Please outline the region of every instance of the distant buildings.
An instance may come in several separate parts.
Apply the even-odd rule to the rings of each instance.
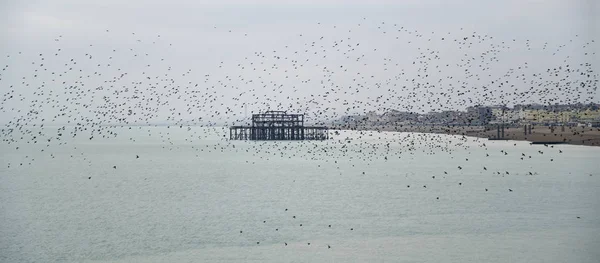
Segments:
[[[507,125],[533,124],[538,125],[562,125],[575,126],[579,124],[586,126],[591,126],[595,127],[600,126],[600,108],[598,104],[549,105],[532,104],[530,105],[516,105],[511,108],[503,105],[487,106],[472,106],[467,108],[466,112],[460,111],[453,111],[433,112],[422,114],[392,110],[379,115],[376,112],[372,111],[363,116],[344,117],[344,121],[361,121],[362,124],[371,125],[394,125],[405,124],[430,125],[482,126],[503,123]]]
[[[496,106],[470,107],[466,111],[476,112],[479,117],[480,123],[493,124],[499,123],[512,124],[523,124],[521,123],[544,125],[574,125],[579,122],[591,122],[600,121],[600,111],[595,103],[590,105],[554,105],[550,106],[538,105],[516,105],[512,108],[504,106]]]
[[[374,117],[372,112],[370,116],[369,114],[369,119],[374,119],[378,121],[378,123],[383,124],[399,124],[397,123],[405,124],[416,123],[420,120],[418,120],[419,114],[411,112],[404,112],[395,110],[391,110],[391,111],[386,112],[380,116]]]
[[[490,123],[491,120],[492,122],[493,116],[493,112],[491,108],[490,107],[476,106],[474,107],[469,107],[467,108],[467,112],[472,119],[475,120],[473,124],[478,125],[486,125]]]

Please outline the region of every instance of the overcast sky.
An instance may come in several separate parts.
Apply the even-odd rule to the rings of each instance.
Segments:
[[[57,0],[51,1],[5,0],[0,3],[0,67],[4,68],[0,82],[0,92],[6,100],[0,115],[3,122],[20,117],[34,109],[40,119],[51,120],[60,110],[93,118],[115,118],[122,115],[137,123],[149,108],[156,110],[149,121],[210,119],[230,122],[248,113],[272,108],[338,117],[342,114],[391,109],[418,111],[461,109],[476,104],[549,102],[573,102],[573,91],[568,88],[589,81],[580,91],[579,102],[600,101],[600,95],[591,87],[597,71],[600,3],[594,0],[402,0],[343,1],[339,0],[267,0],[253,1],[231,0],[210,1],[186,0],[157,1],[153,0]],[[559,67],[561,72],[541,79],[539,73]],[[534,85],[547,91],[524,95]],[[103,107],[112,108],[106,116],[96,116]],[[589,78],[579,73],[594,70]],[[563,72],[568,64],[574,72]],[[508,80],[505,86],[494,86]]]

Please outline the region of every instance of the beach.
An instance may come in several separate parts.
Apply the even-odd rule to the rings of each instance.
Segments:
[[[553,129],[547,126],[533,126],[531,130],[531,134],[525,134],[524,127],[515,128],[511,127],[504,129],[504,140],[527,141],[537,143],[560,143],[576,145],[596,146],[600,146],[600,128],[596,127],[564,127],[564,131],[560,126]],[[369,130],[374,131],[414,132],[423,133],[430,133],[454,135],[461,135],[482,138],[496,138],[498,133],[496,128],[486,129],[482,126],[448,126],[434,125],[430,126],[422,125],[345,125],[342,126],[338,125],[331,128],[336,129],[349,129],[363,131]]]

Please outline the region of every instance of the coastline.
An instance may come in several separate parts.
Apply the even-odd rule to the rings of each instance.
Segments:
[[[565,127],[563,132],[560,126],[552,130],[547,126],[533,126],[531,133],[526,135],[523,127],[515,128],[505,128],[504,132],[504,136],[501,140],[506,140],[527,141],[533,143],[541,144],[545,143],[552,144],[564,144],[593,146],[600,147],[600,128],[586,127]],[[400,132],[410,132],[431,133],[453,135],[461,135],[481,138],[485,138],[494,140],[497,135],[497,129],[486,130],[483,126],[447,126],[435,125],[431,126],[419,125],[335,125],[330,127],[333,130],[379,131]]]

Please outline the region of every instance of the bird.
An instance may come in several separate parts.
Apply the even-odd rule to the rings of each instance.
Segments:
[[[55,164],[81,164],[93,171],[105,170],[106,160],[117,160],[112,168],[135,173],[130,176],[119,177],[120,183],[131,183],[139,171],[171,173],[170,167],[194,163],[204,172],[205,159],[233,158],[226,166],[217,161],[209,165],[221,168],[219,186],[229,186],[228,169],[239,166],[241,171],[263,171],[264,166],[280,168],[278,160],[295,161],[314,174],[307,177],[284,174],[270,181],[258,176],[249,188],[271,183],[286,194],[284,212],[292,208],[307,226],[298,231],[327,227],[298,204],[305,202],[298,194],[309,189],[320,192],[320,185],[301,181],[317,178],[355,187],[382,187],[379,192],[384,195],[388,186],[417,185],[428,176],[433,177],[428,191],[443,189],[435,195],[437,201],[446,193],[477,194],[468,190],[474,180],[514,180],[520,174],[536,175],[563,162],[563,158],[554,162],[556,151],[540,147],[555,147],[493,140],[500,130],[501,114],[519,115],[530,112],[571,113],[596,111],[598,76],[593,59],[593,42],[576,45],[565,39],[542,42],[455,28],[450,32],[427,32],[418,26],[396,25],[396,21],[373,22],[355,17],[354,24],[344,28],[319,21],[301,30],[292,30],[286,42],[272,41],[213,25],[211,32],[226,33],[232,44],[241,43],[239,49],[228,47],[187,49],[166,35],[155,32],[128,32],[121,37],[114,28],[90,29],[90,34],[101,33],[99,41],[80,44],[60,35],[49,38],[53,45],[19,51],[8,50],[0,65],[0,113],[4,121],[0,136],[3,148],[24,155],[17,161],[6,161],[7,175],[27,167],[44,167],[44,158],[54,160]],[[302,114],[307,124],[331,127],[331,140],[237,142],[226,135],[229,126],[249,125],[252,115],[275,109]],[[566,143],[592,145],[594,131],[570,126],[560,133],[536,123],[533,135],[516,126],[523,116],[509,116],[511,124],[505,130],[507,139],[524,140],[542,138]],[[264,207],[278,224],[275,229],[293,225],[276,204],[267,202]],[[426,162],[426,169],[413,174],[388,167],[405,167]],[[466,185],[457,189],[445,181],[448,171]],[[195,57],[215,58],[185,64],[178,57],[180,53]],[[102,176],[112,176],[99,174],[86,184],[102,190]],[[147,155],[128,146],[155,149],[159,159]],[[116,146],[108,153],[93,150],[96,144]],[[485,172],[472,170],[464,162],[480,162]],[[367,172],[371,170],[368,183],[353,181]],[[557,147],[559,154],[569,161],[569,149]],[[522,152],[517,165],[512,155],[513,149]],[[411,198],[421,198],[414,188],[398,195],[412,193]],[[136,152],[136,162],[123,162],[131,157],[129,150]],[[167,165],[159,161],[162,157],[177,159]],[[506,163],[504,171],[494,168],[493,163]],[[342,196],[337,202],[355,202]],[[209,182],[211,174],[197,177]],[[319,212],[321,203],[310,204]],[[243,230],[245,221],[235,221]],[[494,198],[519,198],[498,195]],[[181,178],[174,171],[174,181]]]

